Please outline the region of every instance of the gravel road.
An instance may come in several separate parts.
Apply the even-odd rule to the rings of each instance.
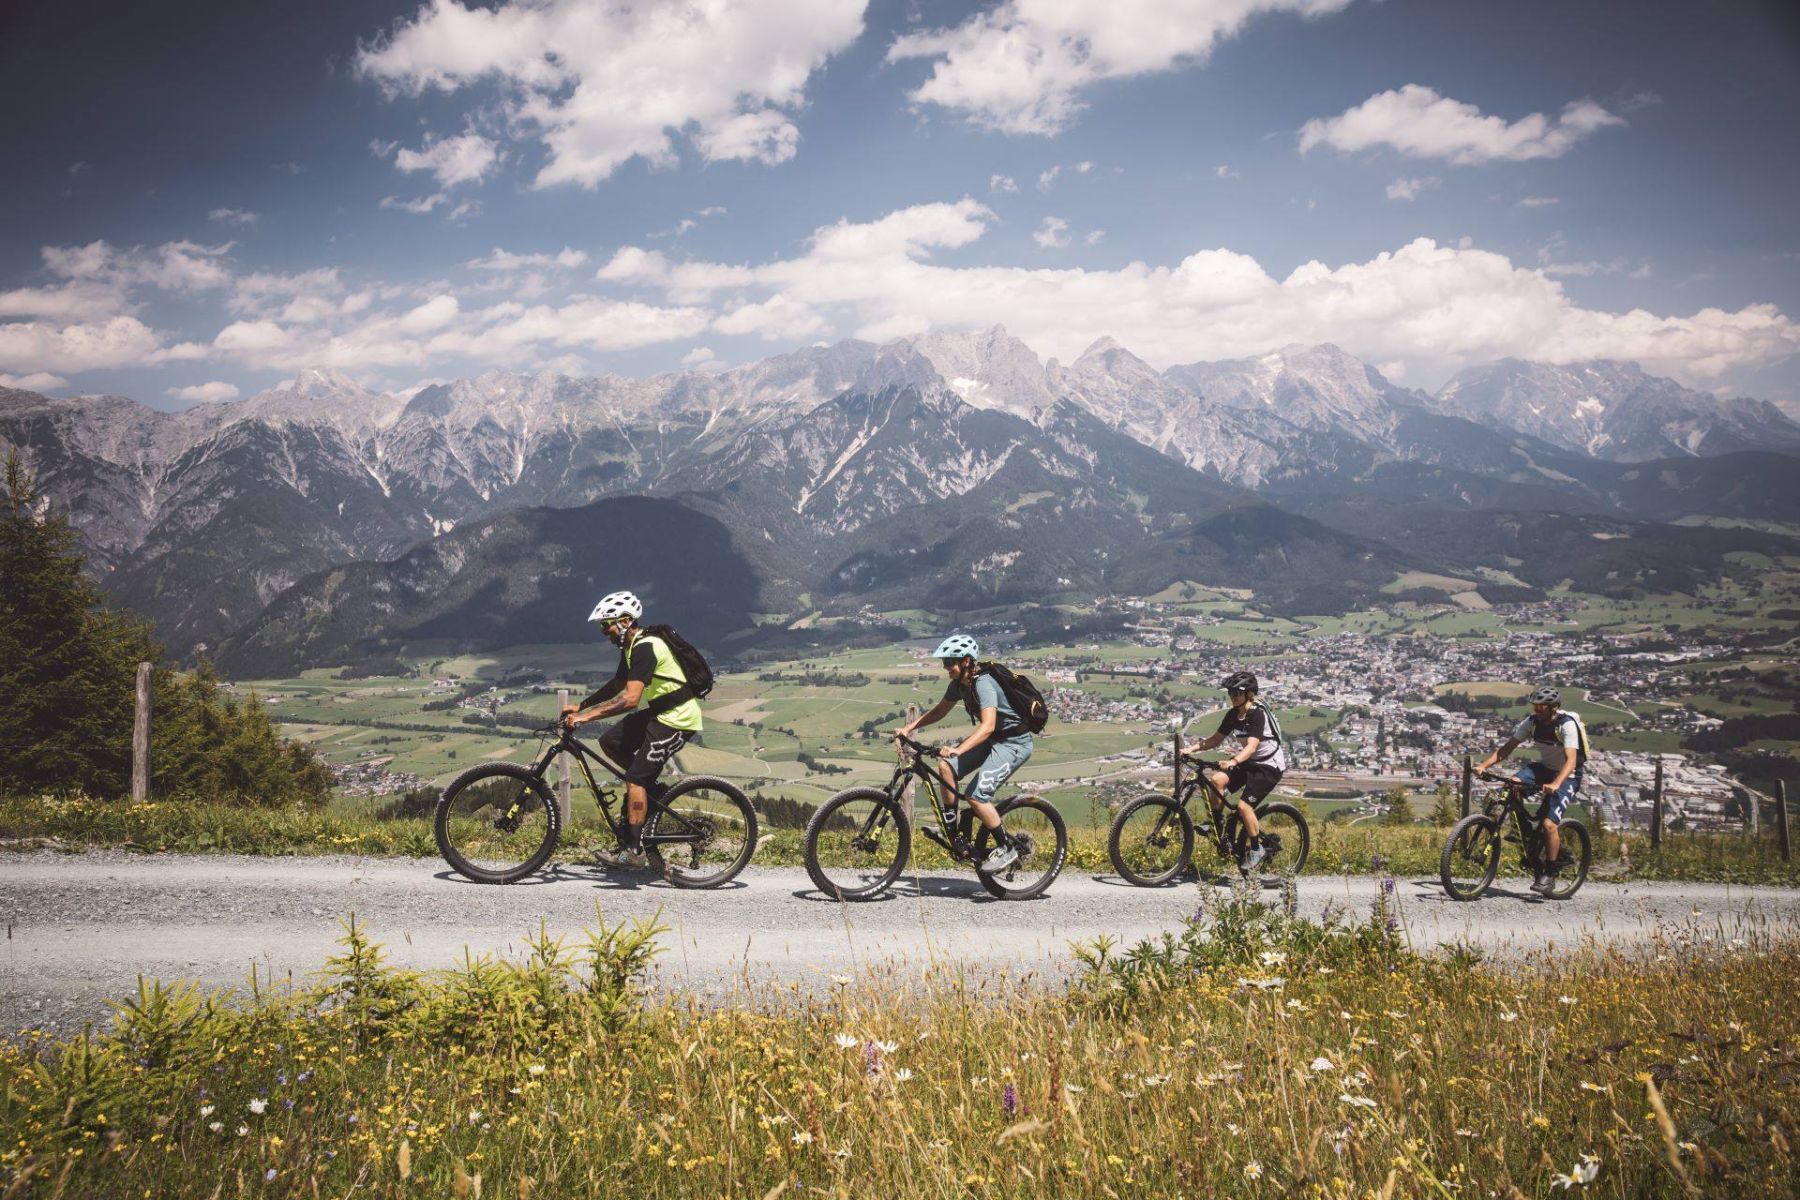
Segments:
[[[0,853],[0,919],[7,931],[0,957],[0,1032],[33,1026],[68,1031],[107,1015],[106,1000],[133,992],[137,976],[197,979],[209,987],[244,987],[253,966],[265,978],[304,980],[335,948],[341,916],[354,912],[401,965],[448,968],[467,951],[511,954],[542,920],[552,932],[579,934],[599,906],[609,921],[660,912],[668,928],[656,976],[661,987],[726,994],[748,982],[775,980],[817,987],[832,974],[886,971],[911,980],[932,963],[1050,974],[1068,970],[1070,942],[1108,934],[1127,942],[1176,928],[1197,909],[1201,891],[1193,884],[1155,890],[1131,888],[1110,875],[1067,873],[1044,899],[1022,903],[993,902],[970,874],[934,873],[905,878],[886,900],[845,906],[817,896],[799,868],[750,868],[733,887],[715,892],[681,892],[645,875],[577,868],[511,888],[471,885],[434,860],[143,855],[104,851],[81,854]],[[1800,891],[1701,884],[1589,884],[1570,902],[1541,901],[1520,884],[1504,886],[1472,905],[1448,902],[1435,880],[1402,878],[1397,887],[1401,917],[1417,947],[1465,938],[1503,954],[1594,938],[1617,944],[1643,943],[1659,927],[1693,920],[1728,935],[1744,921],[1790,925],[1800,914]],[[1329,902],[1367,912],[1380,886],[1370,877],[1308,877],[1298,885],[1302,912],[1316,914]]]

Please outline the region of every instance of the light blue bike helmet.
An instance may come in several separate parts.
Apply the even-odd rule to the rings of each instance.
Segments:
[[[933,657],[939,659],[960,659],[964,657],[974,658],[979,656],[979,646],[974,638],[965,634],[952,634],[944,639],[933,653]]]

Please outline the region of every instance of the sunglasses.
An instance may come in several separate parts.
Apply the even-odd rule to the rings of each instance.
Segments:
[[[1249,689],[1245,688],[1231,688],[1227,690],[1229,695],[1235,696],[1248,694]]]
[[[600,622],[600,626],[604,632],[610,633],[624,626],[628,623],[629,618],[614,618]]]

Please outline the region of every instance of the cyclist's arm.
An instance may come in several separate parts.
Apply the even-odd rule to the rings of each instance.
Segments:
[[[1252,758],[1256,749],[1260,743],[1261,739],[1254,736],[1246,736],[1242,748],[1235,754],[1219,764],[1221,769],[1228,769]]]
[[[597,707],[576,712],[569,717],[570,724],[577,725],[605,719],[622,712],[627,712],[636,708],[645,689],[645,684],[636,680],[628,680],[619,694],[611,700],[603,703]]]
[[[1564,765],[1552,781],[1544,786],[1542,790],[1549,794],[1553,794],[1561,788],[1573,772],[1576,765],[1575,754],[1571,751],[1565,754]]]
[[[1480,764],[1474,768],[1474,773],[1478,774],[1487,770],[1508,758],[1517,749],[1520,744],[1518,740],[1510,738],[1504,742]]]
[[[1211,750],[1220,744],[1224,739],[1223,733],[1215,733],[1189,747],[1188,751],[1197,753]]]
[[[915,720],[898,731],[901,735],[911,737],[919,728],[937,723],[952,710],[956,702],[950,699],[944,699],[932,708],[922,714]]]
[[[980,719],[969,735],[948,752],[953,755],[962,755],[986,742],[993,734],[997,726],[997,707],[982,708]]]

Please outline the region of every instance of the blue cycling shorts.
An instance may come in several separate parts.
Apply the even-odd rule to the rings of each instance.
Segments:
[[[1560,824],[1568,807],[1579,791],[1583,780],[1584,769],[1577,767],[1555,793],[1545,797],[1535,818],[1540,822],[1547,820]],[[1555,779],[1557,771],[1544,763],[1529,763],[1522,766],[1519,773],[1521,777],[1537,788],[1541,788]]]

